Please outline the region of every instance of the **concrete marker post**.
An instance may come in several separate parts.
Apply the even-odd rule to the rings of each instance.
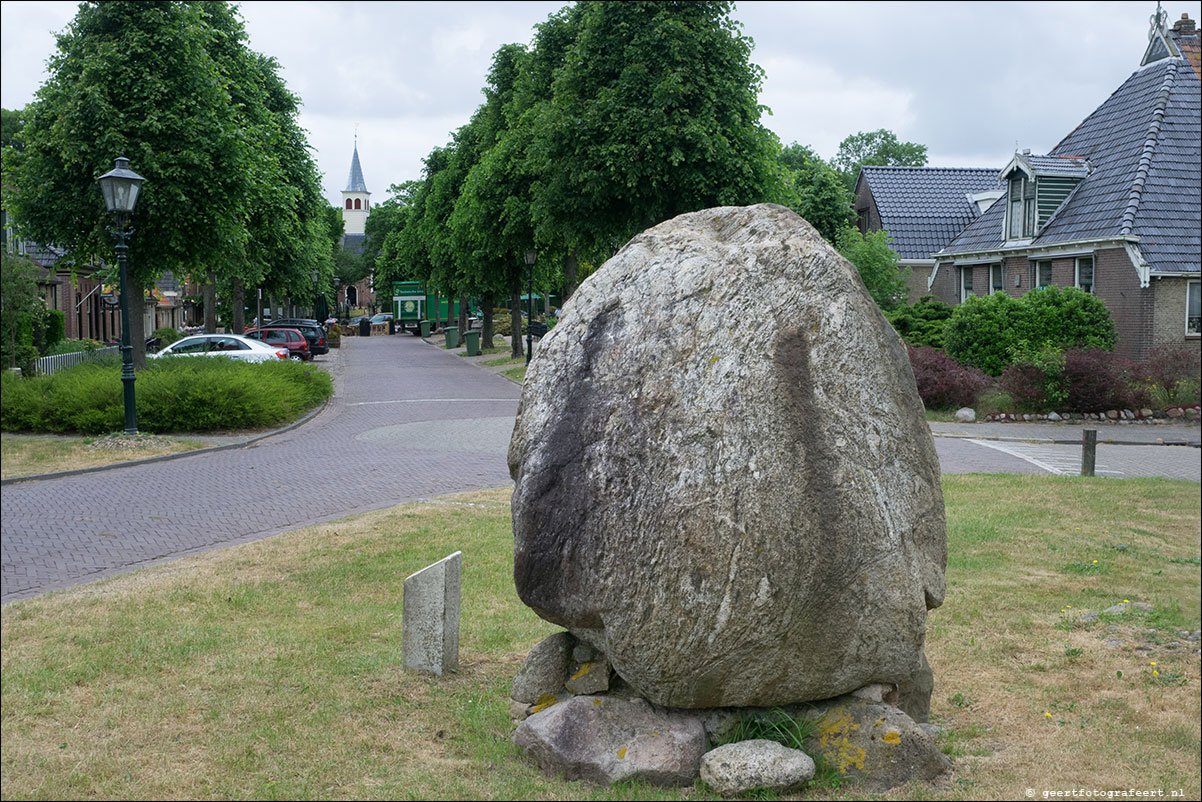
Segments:
[[[432,672],[437,675],[458,671],[458,655],[462,552],[458,551],[410,576],[404,581],[402,625],[402,665],[405,670]]]

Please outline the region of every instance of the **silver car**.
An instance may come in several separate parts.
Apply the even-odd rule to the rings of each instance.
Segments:
[[[202,355],[227,357],[250,362],[266,362],[276,360],[286,360],[290,357],[288,349],[269,345],[243,336],[231,334],[203,334],[186,337],[149,356],[156,358],[171,356],[193,356]]]

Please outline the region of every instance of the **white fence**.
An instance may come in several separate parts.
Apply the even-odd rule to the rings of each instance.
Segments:
[[[95,360],[111,354],[117,356],[120,352],[119,346],[110,346],[92,351],[78,352],[42,357],[35,361],[35,370],[37,375],[49,375],[68,367],[85,362]]]

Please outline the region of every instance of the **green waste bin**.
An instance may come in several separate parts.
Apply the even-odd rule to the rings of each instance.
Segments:
[[[456,349],[459,345],[459,328],[456,326],[444,327],[445,338],[445,348],[450,349]]]
[[[480,354],[480,343],[481,331],[469,331],[465,333],[465,341],[467,352],[467,356],[472,357]]]
[[[427,320],[421,320],[419,324],[420,328],[420,333],[421,337],[425,338],[430,336],[431,326],[431,321]]]

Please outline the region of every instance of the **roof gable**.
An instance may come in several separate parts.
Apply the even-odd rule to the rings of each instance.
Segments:
[[[997,171],[989,169],[871,166],[863,166],[858,181],[867,185],[880,216],[883,228],[887,230],[891,247],[904,259],[926,259],[949,242],[977,216],[977,208],[972,199],[972,195],[1000,188]]]

